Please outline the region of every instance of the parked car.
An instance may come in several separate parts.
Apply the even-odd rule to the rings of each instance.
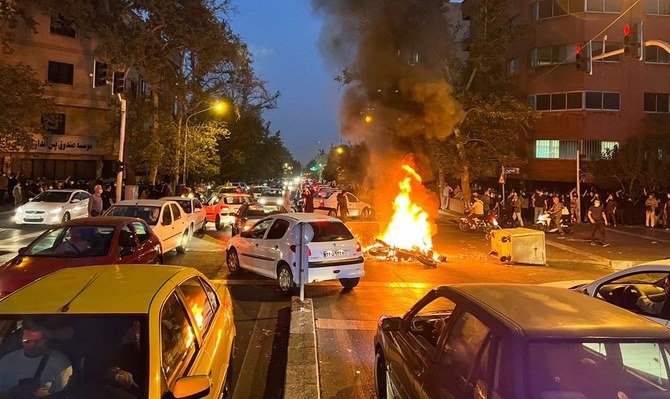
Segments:
[[[0,266],[0,298],[43,276],[62,268],[106,264],[162,264],[162,253],[160,241],[143,220],[133,218],[113,217],[99,217],[74,220],[48,229],[27,246],[20,249],[18,255]]]
[[[642,315],[651,320],[670,328],[670,301],[666,301],[667,297],[664,287],[666,279],[670,274],[670,260],[659,260],[646,263],[609,274],[596,280],[573,280],[548,283],[542,285],[571,289],[602,300],[614,305]],[[640,294],[644,294],[655,302],[662,303],[667,306],[662,306],[659,313],[650,313],[636,304]]]
[[[251,229],[255,223],[262,219],[272,215],[291,212],[284,206],[278,203],[269,203],[265,202],[256,204],[254,203],[242,205],[235,215],[235,222],[232,229],[232,235],[236,235],[243,231]]]
[[[197,198],[179,197],[164,197],[160,200],[172,201],[176,202],[181,208],[186,215],[188,222],[191,236],[196,232],[204,232],[206,224],[206,212],[202,203]]]
[[[178,204],[174,201],[154,200],[127,200],[119,202],[111,207],[105,214],[105,216],[121,216],[138,218],[145,221],[160,240],[163,252],[165,253],[174,249],[178,253],[184,253],[190,241],[189,226],[189,221],[186,215]]]
[[[361,247],[349,230],[340,220],[323,215],[304,213],[279,214],[262,219],[251,228],[230,239],[227,250],[227,265],[231,273],[235,273],[242,269],[246,269],[258,274],[277,280],[281,291],[286,294],[291,294],[299,282],[299,275],[296,263],[295,248],[290,239],[292,228],[300,223],[309,223],[314,230],[314,237],[308,246],[309,271],[305,281],[310,283],[338,279],[343,287],[350,289],[358,285],[360,278],[364,276],[364,260],[361,253]]]
[[[248,194],[230,193],[224,193],[222,194],[212,196],[206,203],[204,207],[206,212],[206,218],[207,222],[214,223],[216,230],[221,230],[227,225],[234,226],[235,218],[235,214],[242,205],[254,202]]]
[[[432,290],[402,317],[381,316],[375,339],[375,384],[378,398],[491,398],[508,399],[575,398],[666,398],[670,389],[670,331],[657,324],[606,303],[559,288],[527,285],[471,284],[440,287]]]
[[[33,198],[27,203],[18,207],[15,214],[14,220],[16,224],[56,224],[78,218],[88,217],[88,203],[90,196],[88,192],[81,190],[63,189],[61,190],[47,190],[39,194]]]
[[[230,384],[232,349],[236,333],[231,297],[225,286],[210,281],[196,270],[182,267],[152,266],[114,266],[105,265],[63,269],[35,281],[0,301],[0,354],[22,353],[23,332],[37,326],[46,331],[50,357],[59,357],[71,365],[71,376],[63,388],[58,378],[50,387],[49,397],[81,399],[88,398],[220,398],[226,393]],[[32,378],[34,372],[30,371],[26,378]]]
[[[326,213],[330,216],[335,217],[337,216],[337,195],[343,191],[339,190],[334,190],[327,189],[318,191],[314,197],[314,205],[315,213]],[[354,194],[347,192],[346,195],[347,196],[349,216],[355,218],[359,217],[363,219],[368,220],[372,218],[374,211],[371,205],[358,199]]]

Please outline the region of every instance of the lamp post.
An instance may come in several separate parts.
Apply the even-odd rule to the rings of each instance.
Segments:
[[[121,169],[121,165],[123,164],[124,156],[124,151],[125,133],[126,127],[127,105],[126,100],[121,93],[117,93],[118,99],[120,103],[121,109],[120,136],[118,159],[118,166],[116,181],[116,203],[120,202],[122,197],[123,172]]]
[[[186,185],[187,181],[187,147],[189,127],[188,123],[193,116],[212,110],[214,110],[219,113],[223,113],[227,110],[228,104],[222,101],[216,101],[213,105],[209,107],[196,112],[188,116],[185,123],[184,135],[183,158],[183,184]]]

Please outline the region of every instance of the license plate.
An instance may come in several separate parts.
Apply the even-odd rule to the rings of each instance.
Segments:
[[[339,250],[335,251],[329,250],[328,251],[324,251],[324,257],[328,258],[329,257],[339,256],[343,256],[346,254],[345,250]]]
[[[40,218],[41,219],[33,218],[24,218],[24,221],[29,222],[41,222],[44,220]]]

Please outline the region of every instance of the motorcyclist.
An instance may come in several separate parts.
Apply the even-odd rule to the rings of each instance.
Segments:
[[[471,223],[478,219],[482,220],[484,217],[484,205],[482,201],[479,197],[478,193],[473,193],[473,203],[470,207],[465,210],[466,216]]]

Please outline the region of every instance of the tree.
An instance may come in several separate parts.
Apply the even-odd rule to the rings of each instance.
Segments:
[[[359,194],[364,191],[364,184],[367,173],[367,168],[363,166],[369,164],[369,152],[367,146],[362,143],[351,145],[342,145],[337,147],[333,147],[328,154],[327,161],[323,170],[323,178],[328,181],[336,181],[339,186],[348,188]]]

